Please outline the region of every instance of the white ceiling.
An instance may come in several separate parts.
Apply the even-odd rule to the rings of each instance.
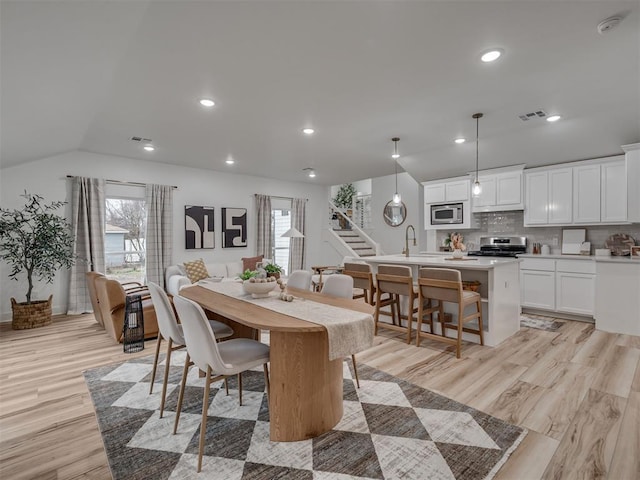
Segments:
[[[475,111],[486,114],[480,122],[480,169],[523,163],[534,166],[621,153],[620,145],[640,141],[640,2],[556,1],[343,2],[87,1],[1,1],[1,164],[8,166],[76,149],[161,162],[331,185],[394,173],[391,137],[399,135],[400,165],[420,181],[464,174],[475,167]],[[522,122],[517,115],[541,109],[564,117],[553,125],[541,119]],[[595,28],[599,22],[615,13],[626,16],[619,27],[601,36]],[[479,62],[479,53],[490,47],[502,47],[506,54],[492,65]],[[150,154],[128,139],[133,135],[151,138],[157,150]],[[206,111],[197,102],[200,97],[212,97],[218,105]],[[301,169],[314,166],[319,176],[310,181]],[[299,131],[310,124],[317,134],[307,137]],[[458,146],[452,142],[459,135],[473,141]],[[223,162],[231,155],[237,162],[231,168]]]

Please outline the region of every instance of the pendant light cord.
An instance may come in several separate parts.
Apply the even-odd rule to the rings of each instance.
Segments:
[[[479,120],[480,116],[476,116],[476,146],[476,182],[478,182],[479,158]]]
[[[395,191],[396,195],[398,193],[397,180],[397,159],[395,162]]]

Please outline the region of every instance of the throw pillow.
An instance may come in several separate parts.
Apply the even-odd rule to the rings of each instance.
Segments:
[[[247,269],[252,271],[256,269],[257,262],[261,262],[264,256],[260,255],[261,256],[251,257],[245,257],[241,259],[243,263],[243,271],[246,271]]]
[[[195,283],[210,276],[203,261],[203,259],[199,259],[191,262],[186,262],[183,264],[186,274],[191,282]]]

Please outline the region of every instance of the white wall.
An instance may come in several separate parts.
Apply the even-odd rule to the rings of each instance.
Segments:
[[[383,214],[385,205],[391,200],[395,190],[395,175],[373,178],[372,183],[372,226],[371,237],[380,244],[385,254],[401,253],[405,243],[405,233],[408,225],[414,226],[419,245],[415,247],[410,241],[410,251],[417,252],[425,248],[423,217],[423,188],[407,172],[398,174],[398,190],[407,209],[407,218],[401,226],[391,227],[384,221]]]
[[[332,254],[321,240],[321,231],[326,223],[328,209],[326,201],[329,191],[328,187],[304,183],[288,182],[265,178],[232,174],[104,155],[76,151],[12,167],[0,169],[0,201],[3,208],[19,208],[23,203],[20,196],[25,190],[43,196],[47,202],[70,199],[70,182],[65,175],[81,176],[148,183],[175,185],[179,188],[174,191],[174,233],[173,264],[202,257],[207,261],[232,261],[242,257],[255,255],[256,234],[255,229],[254,194],[257,193],[287,197],[308,198],[307,209],[307,251],[306,266],[331,263]],[[202,205],[215,207],[216,248],[212,250],[186,251],[184,247],[184,205]],[[221,212],[220,207],[232,207],[247,208],[248,247],[221,249]],[[3,262],[0,266],[0,319],[7,320],[11,315],[10,298],[15,297],[17,301],[25,301],[26,281],[10,281],[8,277],[9,269]],[[68,272],[61,272],[55,279],[53,284],[39,283],[34,287],[33,299],[46,299],[52,292],[54,296],[54,313],[66,312]],[[67,206],[67,216],[70,217],[70,206]]]

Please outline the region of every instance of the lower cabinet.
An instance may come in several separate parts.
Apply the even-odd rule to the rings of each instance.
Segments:
[[[521,306],[542,309],[556,312],[576,314],[590,316],[594,316],[595,278],[595,262],[591,260],[559,260],[544,258],[539,259],[525,258],[521,264]]]

